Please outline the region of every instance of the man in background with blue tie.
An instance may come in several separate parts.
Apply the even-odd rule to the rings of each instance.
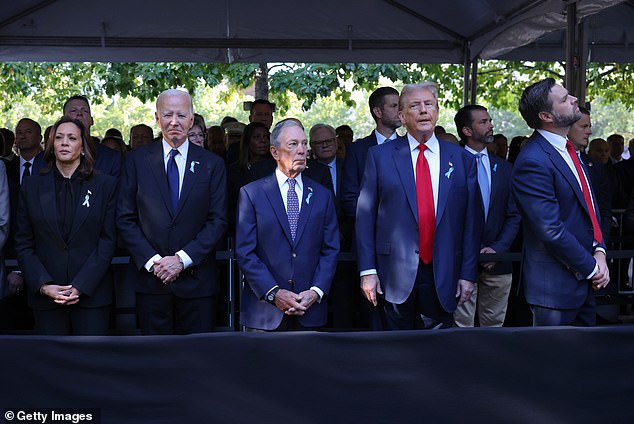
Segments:
[[[339,249],[339,239],[337,219],[332,192],[314,181],[301,174],[305,170],[308,140],[299,121],[288,119],[277,124],[272,130],[270,151],[277,164],[274,173],[242,187],[239,194],[236,236],[236,257],[245,279],[241,295],[240,321],[249,330],[280,331],[312,329],[324,326],[327,318],[327,297],[335,271]]]
[[[139,324],[143,334],[165,334],[205,332],[213,330],[215,324],[216,306],[215,295],[219,289],[216,267],[215,248],[226,231],[226,176],[224,163],[220,157],[188,141],[187,135],[194,118],[192,100],[187,92],[171,89],[159,94],[156,105],[156,121],[163,136],[162,141],[138,148],[127,155],[118,201],[117,222],[120,233],[128,248],[138,274],[134,276]]]
[[[480,205],[483,229],[480,253],[507,253],[519,229],[520,217],[510,193],[510,184],[512,168],[511,164],[498,156],[488,154],[487,146],[493,142],[493,123],[486,108],[479,105],[469,105],[460,109],[454,117],[457,131],[466,151],[474,155],[477,163],[478,183],[481,201]],[[476,312],[480,326],[499,327],[503,325],[512,281],[512,262],[486,262],[481,264],[475,290],[472,296],[455,310],[454,319],[456,325],[462,327],[474,327]]]

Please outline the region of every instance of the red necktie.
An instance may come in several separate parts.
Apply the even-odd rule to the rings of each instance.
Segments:
[[[602,235],[591,198],[589,187],[578,156],[572,144],[567,139],[566,148],[573,162],[580,180],[583,194],[593,227],[593,236],[594,240],[601,244],[602,240]]]
[[[427,149],[426,145],[421,143],[418,147],[419,151],[416,167],[416,193],[418,209],[420,259],[426,264],[431,263],[433,256],[433,243],[435,227],[435,213],[433,192],[429,164],[423,152]]]

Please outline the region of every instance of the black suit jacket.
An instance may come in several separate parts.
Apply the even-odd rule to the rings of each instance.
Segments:
[[[109,279],[104,279],[112,258],[116,242],[115,215],[117,182],[115,178],[95,172],[92,177],[83,183],[79,199],[81,203],[77,206],[68,242],[64,241],[58,224],[55,189],[54,172],[49,172],[42,175],[37,174],[23,180],[17,214],[16,237],[15,243],[19,264],[29,291],[29,304],[36,309],[52,309],[60,307],[51,299],[38,293],[44,283],[71,284],[81,292],[79,305],[86,307],[95,307],[109,305],[112,301],[112,286]]]
[[[482,247],[491,247],[498,253],[504,253],[509,251],[512,243],[518,232],[521,218],[511,194],[511,184],[512,166],[508,161],[489,154],[491,182],[489,209],[487,218],[483,226]],[[512,272],[512,262],[497,262],[490,274],[507,274]],[[478,196],[480,205],[482,206],[481,196]]]
[[[170,292],[179,297],[190,298],[209,296],[218,291],[215,250],[227,227],[226,210],[226,173],[224,163],[220,157],[190,142],[182,186],[177,209],[174,214],[170,206],[169,191],[164,162],[162,141],[131,151],[126,158],[117,207],[117,225],[139,274],[135,275],[136,292],[152,294],[166,294]],[[173,284],[165,285],[144,267],[145,263],[156,254],[163,256],[173,255],[180,250],[185,251],[193,261],[193,265],[184,270]]]
[[[610,182],[604,166],[600,163],[592,160],[587,154],[581,153],[581,159],[588,173],[592,190],[599,208],[600,222],[601,229],[604,239],[610,236],[612,223],[611,198],[611,191]]]

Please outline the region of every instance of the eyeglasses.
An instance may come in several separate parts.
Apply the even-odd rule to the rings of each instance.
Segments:
[[[189,139],[196,138],[204,138],[205,136],[205,134],[201,132],[197,132],[195,133],[188,133],[188,137]]]
[[[326,139],[319,141],[314,141],[311,143],[317,146],[321,146],[333,144],[335,143],[335,138],[328,138],[330,139]]]

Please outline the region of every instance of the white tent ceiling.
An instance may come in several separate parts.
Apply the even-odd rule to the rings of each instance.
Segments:
[[[77,1],[73,0],[2,0],[0,11],[0,61],[174,61],[197,62],[277,62],[462,63],[467,55],[468,59],[498,57],[549,32],[566,27],[564,0],[456,0],[434,1],[406,0],[324,0],[309,2],[298,0],[182,0],[178,2],[163,0],[142,1],[138,0]],[[599,12],[624,0],[578,0],[579,18]],[[631,28],[620,37],[627,45],[632,38]]]

